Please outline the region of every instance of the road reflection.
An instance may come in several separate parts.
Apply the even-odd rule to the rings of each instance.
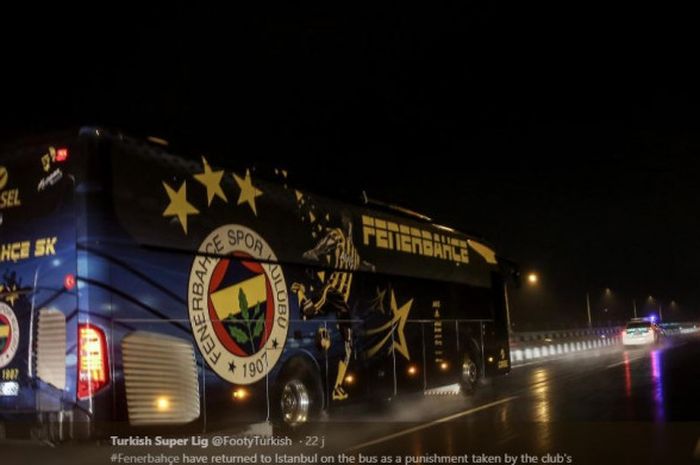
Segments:
[[[631,367],[629,354],[626,350],[623,354],[624,360],[624,374],[625,380],[626,412],[627,418],[634,418],[634,405],[632,401],[632,382]]]
[[[652,394],[654,403],[654,415],[655,421],[660,422],[665,421],[666,417],[663,384],[663,370],[661,354],[661,350],[655,349],[651,353],[652,390]]]
[[[534,412],[535,421],[542,422],[547,422],[551,421],[550,414],[550,389],[548,377],[548,370],[545,368],[540,368],[533,371],[532,376],[533,393],[535,397]]]
[[[411,442],[413,446],[411,452],[416,457],[422,456],[424,453],[423,445],[423,441],[424,435],[417,433],[412,434],[413,439]]]
[[[532,390],[534,397],[533,411],[534,421],[538,423],[538,430],[539,434],[536,436],[537,446],[541,450],[551,450],[552,446],[551,415],[550,373],[548,368],[538,368],[532,372],[531,378]]]
[[[624,358],[625,380],[625,389],[626,397],[629,398],[631,397],[632,389],[631,370],[630,365],[630,361],[628,352],[624,352]]]

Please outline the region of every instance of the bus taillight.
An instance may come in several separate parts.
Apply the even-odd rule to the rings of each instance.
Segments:
[[[68,156],[68,149],[66,148],[60,148],[56,150],[55,162],[64,162],[67,160]]]
[[[109,381],[109,371],[107,347],[105,334],[102,330],[88,324],[81,324],[78,328],[79,333],[78,348],[78,399],[84,399],[89,398],[107,385]]]
[[[75,287],[76,281],[75,277],[74,275],[69,273],[64,276],[64,282],[63,282],[65,290],[71,291]]]

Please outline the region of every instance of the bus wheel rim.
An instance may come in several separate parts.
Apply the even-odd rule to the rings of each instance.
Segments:
[[[310,406],[310,398],[309,393],[305,385],[301,382],[297,380],[293,380],[286,383],[282,391],[281,402],[281,409],[284,422],[290,425],[295,425],[307,422]]]
[[[462,369],[462,376],[465,381],[471,384],[475,383],[477,375],[476,370],[476,366],[471,359],[466,359],[463,364]]]

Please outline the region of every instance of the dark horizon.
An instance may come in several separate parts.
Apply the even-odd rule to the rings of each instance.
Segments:
[[[643,26],[653,19],[674,32],[685,28],[652,12],[610,12],[606,14],[562,12],[562,22],[533,10],[391,11],[359,19],[326,11],[294,9],[273,14],[251,13],[244,25],[226,15],[215,19],[202,9],[151,5],[135,14],[119,8],[87,21],[78,7],[64,22],[48,10],[1,33],[8,50],[3,75],[4,98],[0,141],[8,142],[20,136],[82,124],[111,126],[136,134],[155,135],[184,144],[190,156],[211,152],[212,160],[233,159],[246,165],[285,166],[298,183],[320,192],[354,199],[365,189],[371,196],[425,213],[437,221],[486,238],[503,255],[540,274],[540,286],[512,293],[514,323],[541,325],[585,324],[585,294],[589,291],[596,321],[630,318],[634,298],[641,312],[649,294],[669,310],[666,318],[700,316],[700,294],[696,282],[700,251],[694,237],[700,226],[694,207],[699,197],[697,152],[700,147],[700,115],[693,110],[699,98],[696,66],[677,45],[684,38],[668,35],[669,47],[655,40]],[[615,301],[603,301],[604,288],[611,288]],[[622,18],[632,31],[617,29]],[[672,299],[680,309],[670,310]]]

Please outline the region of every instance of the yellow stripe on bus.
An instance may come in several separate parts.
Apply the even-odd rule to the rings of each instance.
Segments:
[[[254,277],[236,284],[217,291],[211,294],[211,300],[219,320],[223,320],[227,317],[241,313],[239,294],[241,289],[245,295],[251,312],[257,304],[263,303],[267,300],[266,283],[265,275],[261,274]]]
[[[475,251],[484,258],[487,263],[492,264],[497,264],[497,260],[495,252],[491,249],[485,245],[470,239],[467,241],[469,245]]]

